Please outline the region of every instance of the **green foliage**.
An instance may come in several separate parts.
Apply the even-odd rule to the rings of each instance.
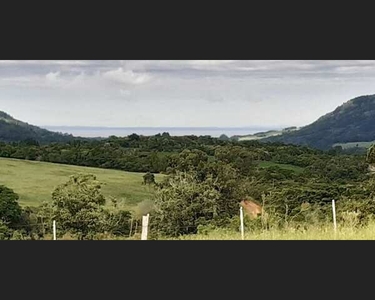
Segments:
[[[223,134],[221,135],[220,135],[219,139],[225,141],[231,140],[230,139],[227,135]]]
[[[19,196],[12,190],[2,185],[0,185],[0,221],[9,226],[12,226],[20,222],[21,218],[22,212],[21,208],[18,203]]]
[[[199,164],[191,164],[194,168],[187,171],[176,170],[163,182],[159,185],[155,198],[155,209],[152,213],[152,220],[153,228],[160,234],[175,236],[183,234],[197,233],[199,227],[214,224],[221,226],[227,224],[232,217],[238,213],[239,204],[244,194],[244,189],[242,188],[243,180],[237,170],[230,165],[219,162],[212,162],[201,165]]]
[[[149,184],[147,185],[154,184],[155,184],[155,178],[154,174],[153,174],[149,172],[147,172],[143,177],[143,184]]]
[[[128,211],[122,210],[118,210],[114,211],[104,210],[104,215],[102,228],[100,228],[99,232],[103,232],[108,233],[115,236],[125,236],[129,235],[130,228],[129,227],[130,221],[132,217],[130,212]]]
[[[193,171],[201,168],[205,165],[204,164],[208,162],[208,155],[204,152],[200,150],[196,149],[190,150],[186,149],[179,153],[171,156],[169,162],[169,171],[173,170],[177,170],[182,172]]]
[[[12,235],[12,231],[7,225],[4,221],[0,220],[0,240],[9,240]]]
[[[106,200],[101,191],[101,186],[94,175],[90,174],[80,174],[82,175],[72,176],[68,182],[56,188],[52,195],[52,203],[44,206],[41,211],[41,214],[45,219],[50,221],[55,220],[58,225],[60,235],[68,232],[74,234],[80,239],[93,239],[97,233],[110,233],[114,235],[125,234],[129,234],[129,221],[131,217],[130,212],[122,210],[113,211],[107,210],[104,207]]]

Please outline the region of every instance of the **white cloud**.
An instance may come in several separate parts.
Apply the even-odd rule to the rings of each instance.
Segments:
[[[131,92],[128,90],[126,90],[120,89],[120,93],[122,97],[123,96],[126,97],[131,95]]]
[[[46,79],[49,81],[55,82],[60,76],[60,72],[59,71],[57,72],[51,72],[46,75]]]
[[[228,65],[236,61],[232,60],[191,60],[189,61],[184,62],[192,66],[192,67],[200,69],[200,68],[204,69],[211,68],[219,67],[224,65]]]
[[[145,74],[140,73],[140,74],[136,73],[131,70],[127,70],[125,71],[122,67],[118,68],[118,69],[105,72],[103,75],[103,77],[113,81],[126,84],[135,85],[142,84],[147,82],[151,79],[151,75]]]
[[[337,67],[336,70],[337,72],[342,73],[357,73],[370,71],[375,72],[375,64],[374,66],[364,65],[358,65],[354,66],[349,66]]]

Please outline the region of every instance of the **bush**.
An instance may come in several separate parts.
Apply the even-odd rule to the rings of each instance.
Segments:
[[[143,176],[143,184],[149,184],[147,185],[154,184],[155,184],[155,178],[154,174],[153,174],[149,172],[147,173]]]

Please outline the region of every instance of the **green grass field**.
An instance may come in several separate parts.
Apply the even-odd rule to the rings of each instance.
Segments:
[[[144,174],[114,170],[83,167],[50,163],[0,158],[0,184],[8,187],[14,190],[20,197],[19,203],[23,206],[34,206],[38,205],[42,202],[51,200],[51,194],[55,187],[68,181],[70,175],[81,173],[89,173],[95,175],[102,184],[103,195],[116,197],[126,208],[131,209],[141,202],[152,198],[153,189],[142,184]],[[160,180],[163,175],[155,175],[156,181]]]
[[[304,170],[304,168],[297,166],[286,164],[281,164],[269,161],[260,161],[258,165],[259,167],[263,168],[267,168],[276,166],[281,168],[282,169],[292,170],[293,171],[298,174],[302,173]]]

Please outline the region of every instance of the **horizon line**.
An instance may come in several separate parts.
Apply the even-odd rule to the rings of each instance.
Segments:
[[[187,128],[192,129],[244,129],[265,128],[263,129],[270,128],[280,128],[295,127],[292,125],[287,125],[263,126],[259,125],[249,126],[222,126],[224,127],[216,126],[121,126],[123,127],[115,126],[93,126],[73,125],[37,125],[40,127],[48,127],[52,128],[53,127],[58,128],[56,127],[65,128],[87,128],[104,129],[108,128],[109,129],[115,129],[134,128],[161,129],[171,128],[172,129],[183,129]],[[297,127],[299,126],[294,126]]]

